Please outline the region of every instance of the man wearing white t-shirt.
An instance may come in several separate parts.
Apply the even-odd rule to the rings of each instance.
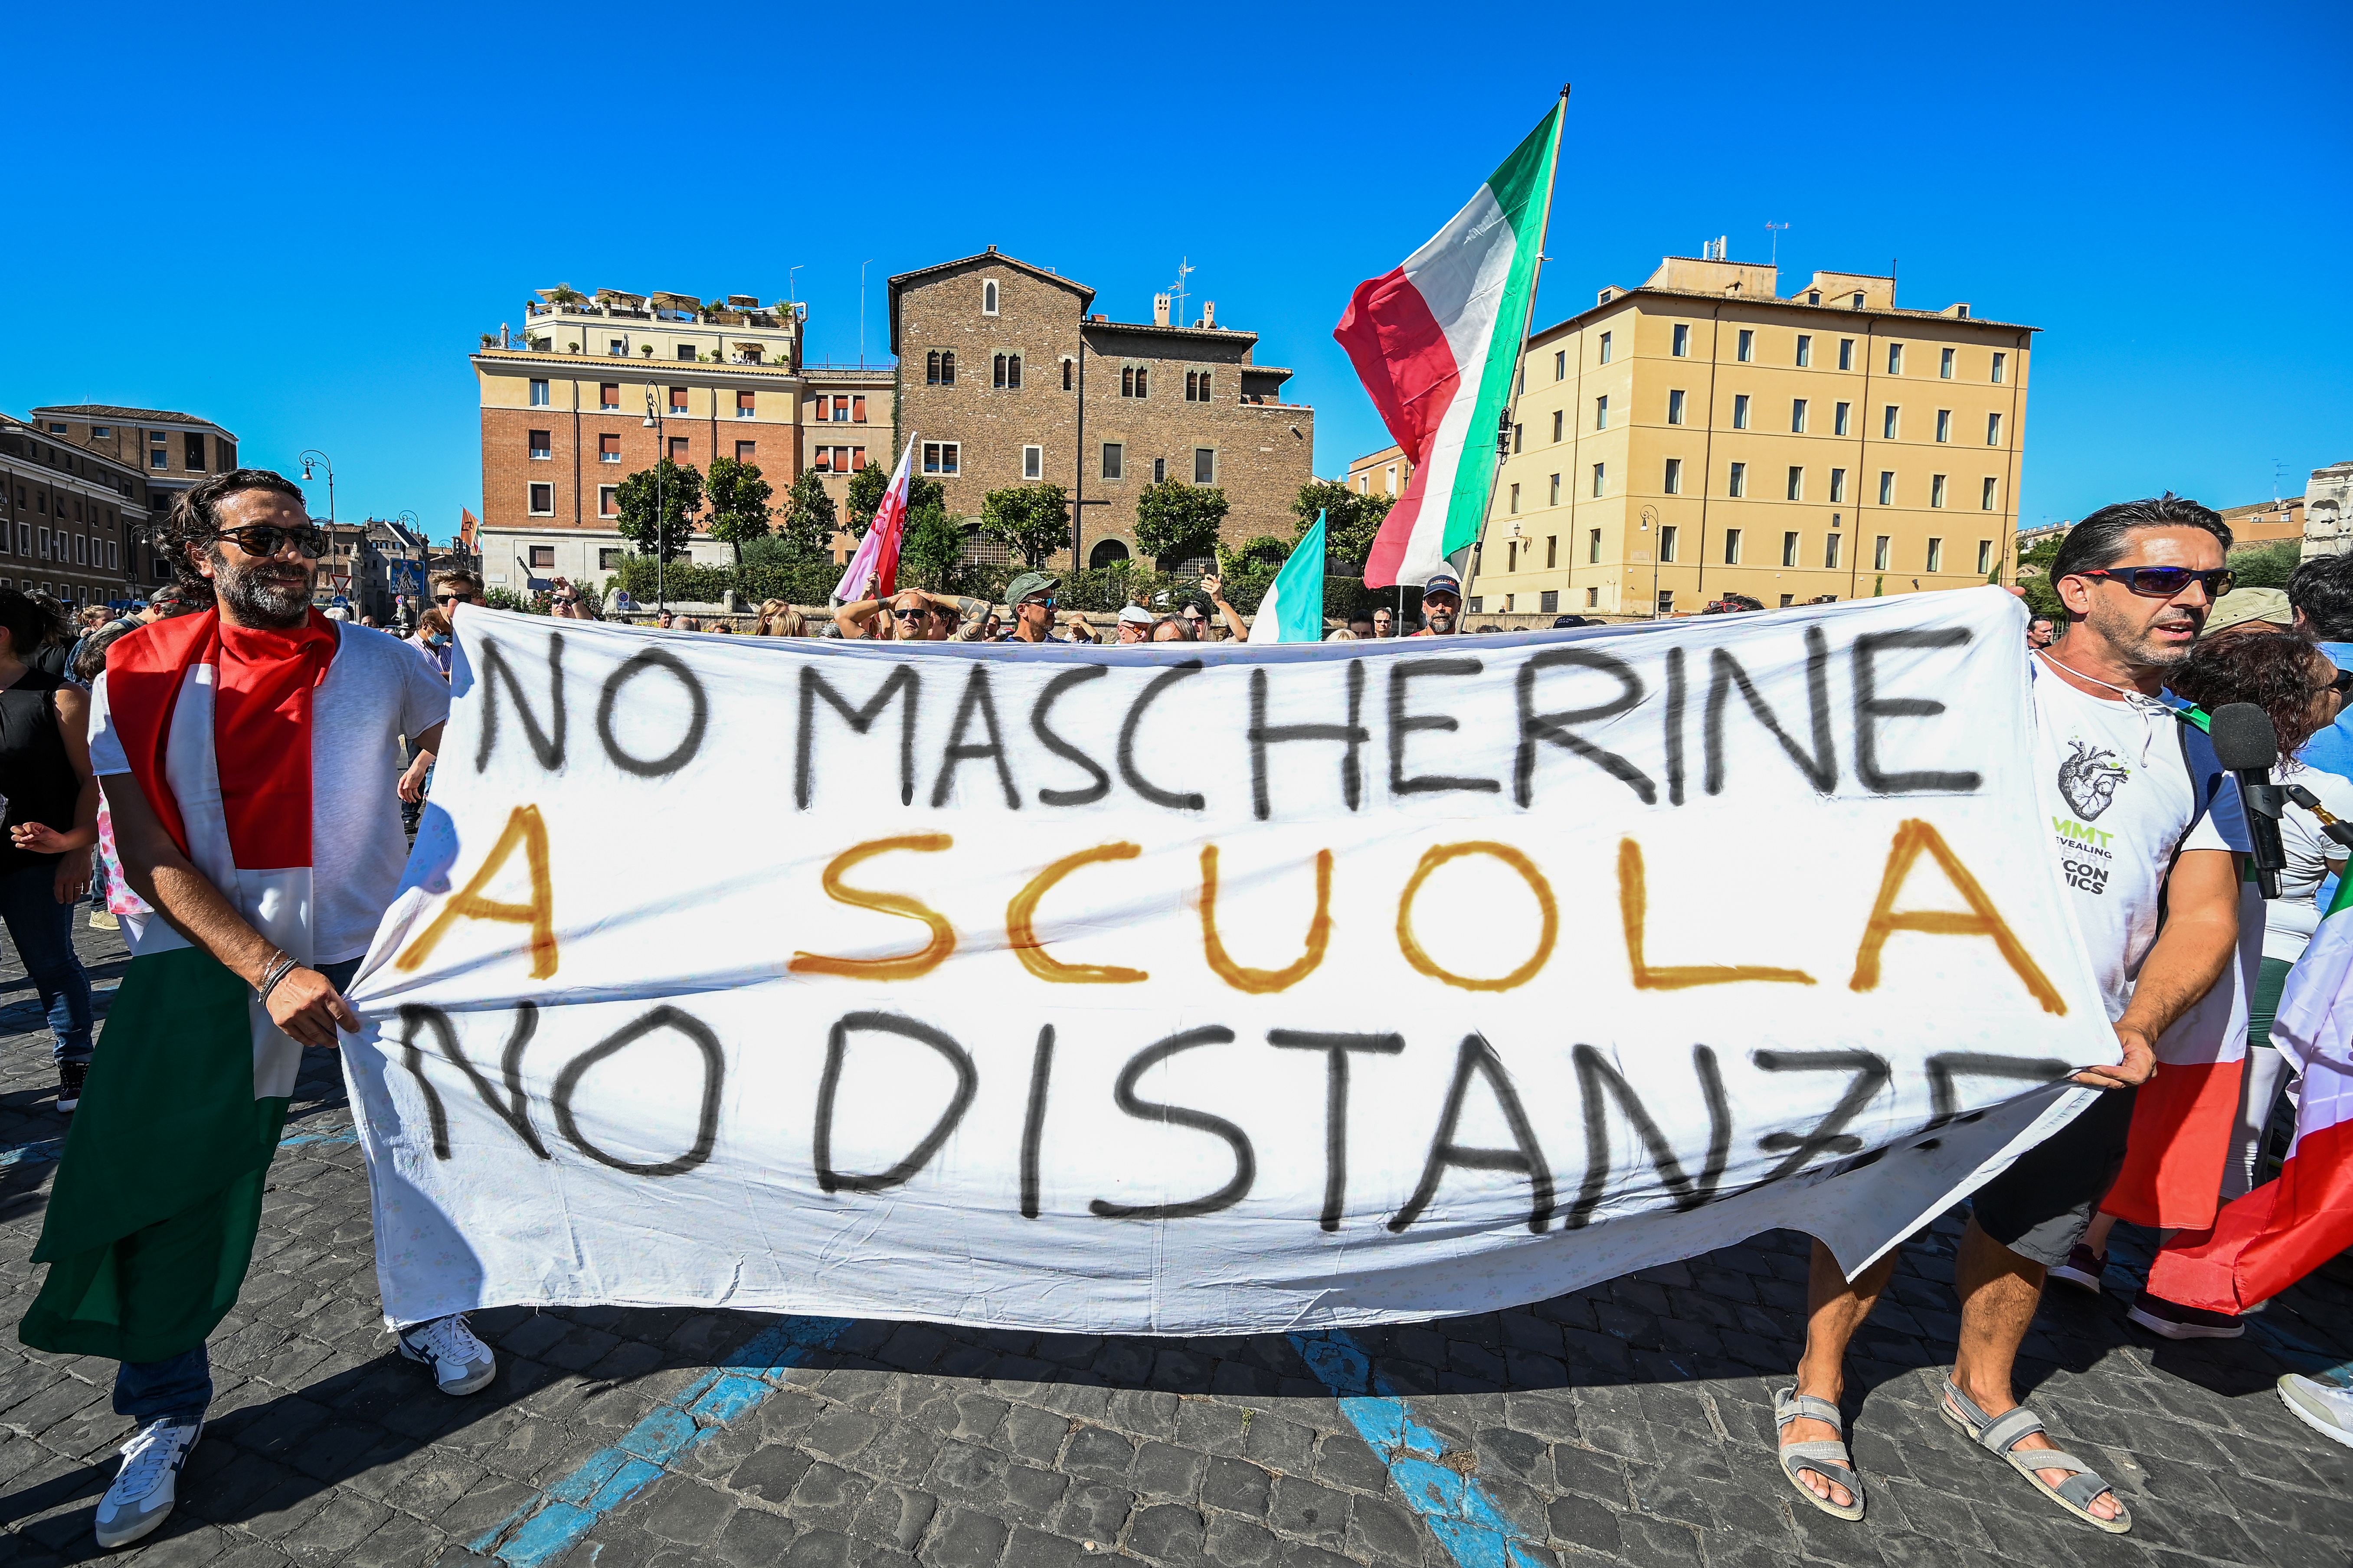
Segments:
[[[1978,1191],[1955,1269],[1962,1310],[1954,1373],[1944,1388],[1941,1414],[2060,1507],[2113,1534],[2129,1529],[2130,1516],[2089,1464],[2060,1451],[2011,1392],[2012,1363],[2032,1321],[2047,1269],[2066,1260],[2122,1165],[2136,1089],[2153,1073],[2155,1041],[2212,986],[2235,950],[2238,921],[2236,794],[2158,696],[2167,673],[2187,658],[2214,600],[2229,588],[2229,530],[2211,510],[2171,496],[2102,508],[2068,534],[2051,576],[2068,615],[2064,639],[2034,654],[2039,829],[2063,880],[2124,1058],[2118,1066],[2086,1068],[2073,1081],[2103,1092],[2081,1114]],[[1814,1506],[1841,1518],[1861,1519],[1865,1500],[1839,1424],[1845,1348],[1895,1270],[1894,1250],[1850,1282],[1817,1241],[1810,1287],[1808,1345],[1793,1386],[1778,1400],[1784,1472]]]
[[[291,775],[307,783],[310,819],[304,872],[258,871],[233,862],[223,879],[185,824],[228,803],[227,775],[251,775],[250,758],[217,753],[214,742],[231,735],[226,696],[203,731],[173,724],[159,772],[139,743],[134,685],[122,685],[111,709],[105,675],[90,694],[90,751],[110,807],[126,878],[170,930],[146,929],[141,948],[184,944],[202,951],[252,988],[275,1027],[304,1046],[329,1047],[360,1022],[343,998],[403,874],[406,847],[399,813],[397,736],[413,736],[422,762],[438,747],[449,702],[447,683],[415,650],[383,632],[310,615],[311,564],[326,546],[296,487],[273,472],[240,469],[197,484],[176,503],[165,531],[188,589],[216,595],[220,639],[260,646],[269,637],[311,640],[324,673],[296,679],[307,698],[308,765]],[[95,1520],[100,1546],[116,1547],[153,1532],[173,1509],[178,1471],[200,1434],[212,1387],[206,1349],[200,1342],[192,1350],[153,1362],[124,1361],[116,1384],[115,1409],[141,1423]],[[492,1381],[496,1361],[459,1316],[401,1328],[400,1354],[428,1365],[444,1393],[469,1394]],[[275,878],[296,889],[287,900],[309,904],[306,963],[260,930],[251,888]],[[248,795],[240,826],[283,820],[280,793]],[[197,683],[227,693],[227,676],[207,674]],[[111,653],[110,671],[131,681],[129,667]]]

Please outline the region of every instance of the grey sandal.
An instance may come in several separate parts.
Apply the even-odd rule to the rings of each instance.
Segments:
[[[1844,1441],[1837,1439],[1802,1441],[1778,1446],[1776,1451],[1784,1475],[1805,1500],[1831,1516],[1850,1521],[1862,1520],[1864,1512],[1864,1493]],[[1785,1430],[1792,1421],[1802,1418],[1820,1420],[1843,1433],[1843,1421],[1836,1404],[1818,1397],[1796,1394],[1794,1386],[1775,1394],[1776,1428]],[[1801,1479],[1799,1471],[1810,1469],[1847,1489],[1853,1500],[1844,1507],[1817,1493]]]
[[[2119,1512],[2114,1520],[2102,1520],[2089,1512],[2089,1504],[2115,1489],[2083,1460],[2055,1449],[2019,1449],[2016,1445],[2029,1436],[2047,1431],[2042,1420],[2022,1404],[1999,1417],[1990,1417],[1947,1378],[1939,1408],[1946,1419],[1981,1447],[2003,1458],[2038,1490],[2072,1513],[2108,1533],[2124,1534],[2131,1529],[2131,1516],[2120,1495],[2115,1498]],[[2056,1489],[2045,1483],[2036,1472],[2046,1469],[2073,1471]]]

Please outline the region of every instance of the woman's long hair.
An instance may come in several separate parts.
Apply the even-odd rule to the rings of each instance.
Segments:
[[[2233,702],[2252,702],[2266,712],[2277,735],[2281,757],[2291,759],[2328,720],[2315,700],[2314,664],[2318,651],[2313,640],[2298,633],[2284,632],[2234,632],[2200,642],[2167,685],[2173,693],[2209,710]]]

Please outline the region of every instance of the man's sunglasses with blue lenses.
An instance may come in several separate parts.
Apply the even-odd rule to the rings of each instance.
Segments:
[[[2235,583],[2235,572],[2226,569],[2198,571],[2174,566],[2146,566],[2126,568],[2084,570],[2069,575],[2111,579],[2124,584],[2133,594],[2167,599],[2181,594],[2193,580],[2203,586],[2209,597],[2217,599],[2232,590]]]

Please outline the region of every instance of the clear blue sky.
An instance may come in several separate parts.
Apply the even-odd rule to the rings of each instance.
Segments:
[[[480,499],[479,425],[467,352],[542,285],[785,296],[789,275],[810,307],[810,356],[856,361],[863,260],[869,363],[886,355],[885,277],[994,245],[1094,286],[1100,309],[1137,320],[1189,257],[1192,290],[1296,374],[1290,396],[1317,405],[1319,474],[1388,441],[1330,332],[1354,284],[1402,260],[1574,81],[1538,318],[1546,323],[1723,233],[1736,259],[1764,259],[1776,220],[1785,290],[1816,268],[1879,272],[1901,258],[1901,301],[2038,325],[2021,510],[2028,524],[2168,488],[2224,506],[2301,489],[2309,468],[2353,457],[2353,249],[2341,226],[2353,129],[2333,76],[2353,54],[2353,7],[2337,4],[2093,6],[2045,4],[1804,8],[1191,5],[1116,13],[1100,5],[160,7],[30,7],[9,20],[14,156],[0,287],[18,314],[0,370],[0,409],[81,401],[190,409],[238,431],[247,462],[287,468],[305,446],[333,456],[341,516],[415,510],[439,538]]]

